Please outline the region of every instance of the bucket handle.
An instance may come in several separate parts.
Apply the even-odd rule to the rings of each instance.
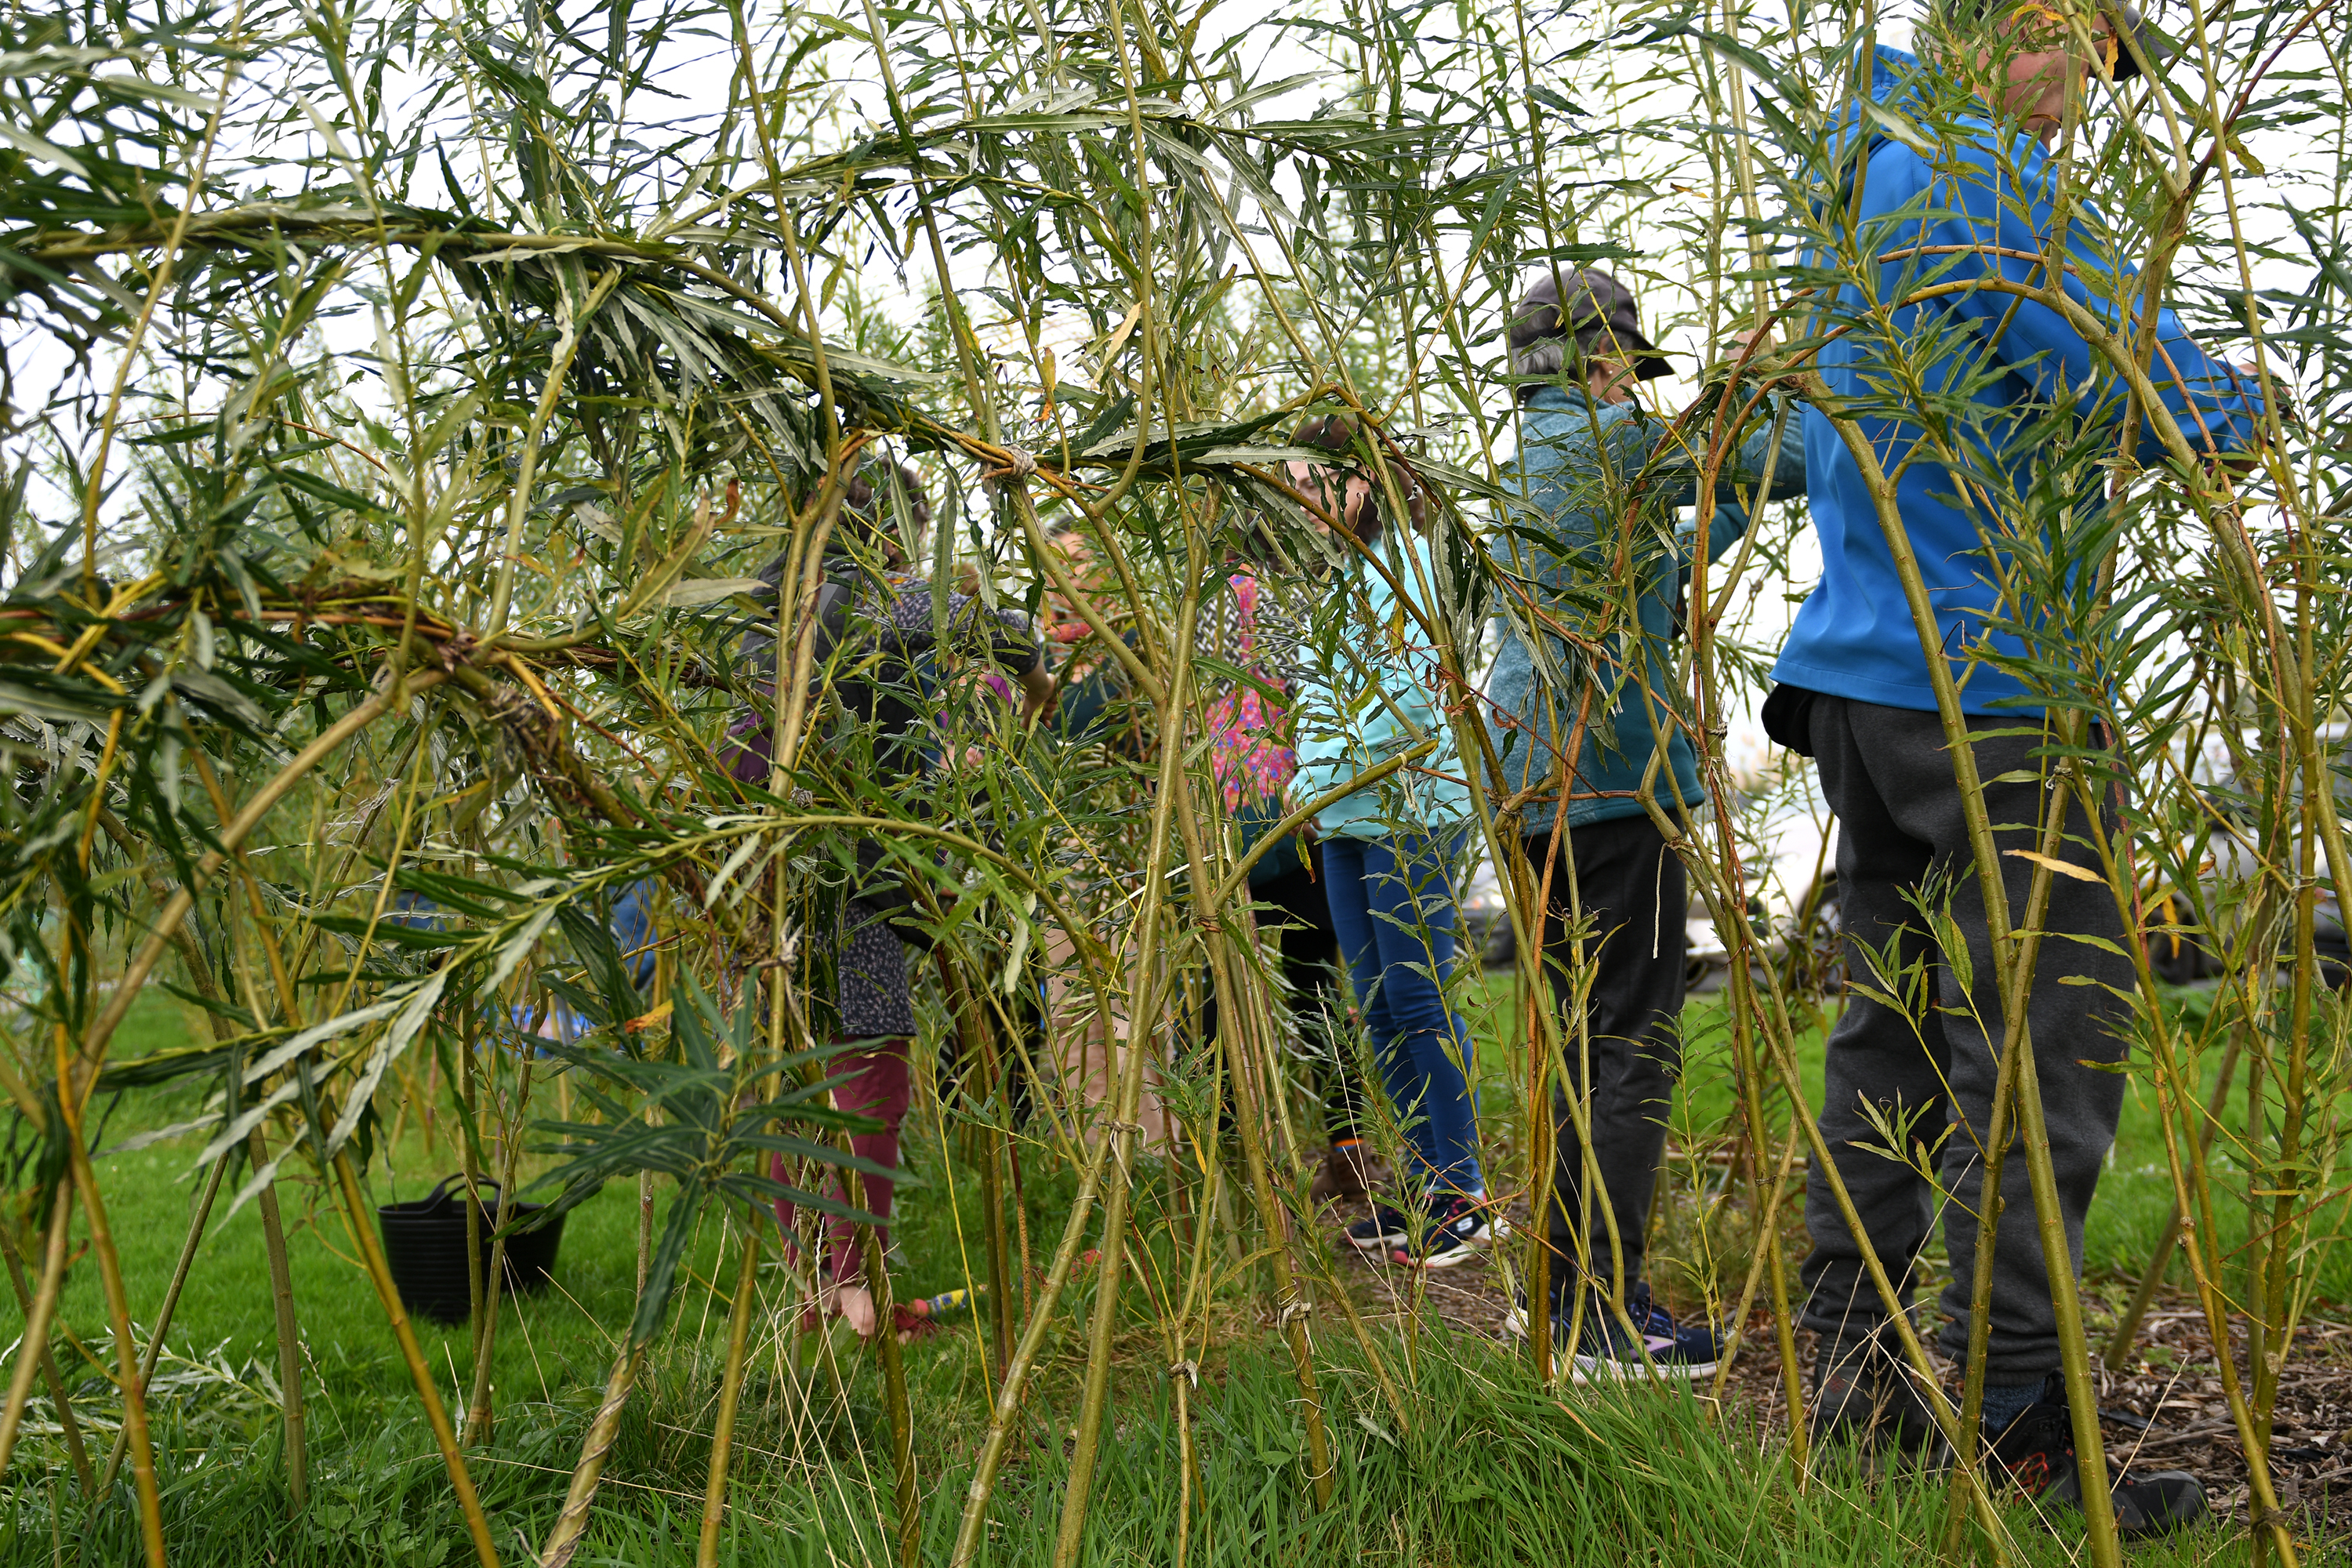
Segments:
[[[427,1205],[438,1204],[444,1201],[456,1202],[455,1198],[447,1198],[447,1192],[451,1184],[465,1181],[465,1173],[461,1171],[450,1174],[436,1186],[423,1202]],[[499,1201],[502,1197],[499,1183],[494,1179],[481,1175],[474,1177],[474,1186],[477,1191],[483,1186],[488,1186],[493,1194],[492,1207],[502,1206]]]

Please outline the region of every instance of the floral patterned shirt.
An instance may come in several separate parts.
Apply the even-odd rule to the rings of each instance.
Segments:
[[[1279,802],[1297,765],[1285,703],[1273,700],[1255,684],[1236,683],[1222,693],[1207,710],[1207,730],[1212,738],[1212,768],[1229,816],[1267,799]],[[1296,645],[1271,594],[1246,565],[1231,575],[1215,615],[1203,615],[1195,626],[1195,657],[1245,670],[1276,692],[1288,692],[1287,655]]]

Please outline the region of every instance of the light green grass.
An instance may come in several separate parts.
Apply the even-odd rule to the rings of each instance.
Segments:
[[[1237,1273],[1194,1408],[1199,1478],[1190,1563],[1873,1563],[1927,1549],[1941,1493],[1915,1484],[1822,1486],[1799,1498],[1773,1448],[1709,1425],[1684,1394],[1551,1393],[1533,1387],[1508,1348],[1438,1331],[1412,1351],[1385,1339],[1413,1420],[1402,1430],[1334,1321],[1316,1330],[1340,1469],[1337,1508],[1318,1517],[1305,1510],[1296,1391],[1259,1329]],[[463,1533],[404,1367],[337,1212],[308,1209],[306,1186],[288,1184],[296,1289],[310,1364],[314,1507],[290,1518],[274,1410],[261,1393],[274,1342],[258,1215],[251,1207],[213,1224],[171,1334],[174,1352],[219,1365],[224,1375],[158,1393],[155,1414],[174,1563],[429,1565],[464,1562]],[[780,1318],[788,1281],[771,1268],[743,1419],[736,1509],[720,1562],[751,1564],[881,1561],[889,1552],[887,1439],[873,1359],[838,1331],[805,1335]],[[509,1561],[525,1560],[551,1518],[635,1289],[635,1194],[613,1187],[571,1217],[552,1292],[509,1301],[496,1356],[500,1426],[475,1467]],[[690,1561],[723,1333],[722,1279],[736,1245],[714,1220],[698,1239],[666,1345],[626,1423],[583,1563],[671,1563]],[[1172,1562],[1179,1467],[1166,1353],[1142,1291],[1130,1291],[1108,1442],[1089,1528],[1089,1562]],[[1051,1548],[1093,1279],[1080,1277],[1048,1341],[1021,1447],[999,1488],[987,1562],[1045,1562]],[[944,1552],[986,1412],[988,1377],[970,1320],[908,1350],[930,1559]],[[129,1562],[135,1554],[127,1482],[89,1524],[53,1443],[35,1439],[16,1484],[0,1519],[0,1563]],[[188,1222],[194,1143],[184,1140],[101,1162],[100,1175],[141,1324],[149,1323]],[[977,1247],[978,1184],[944,1179],[938,1126],[918,1104],[907,1159],[923,1187],[907,1193],[898,1230],[909,1294],[961,1284]],[[2143,1147],[2152,1119],[2136,1105],[2092,1228],[2094,1268],[2129,1259],[2138,1229],[2161,1226],[2168,1193]],[[1677,1138],[1695,1142],[1732,1106],[1719,1003],[1698,999]],[[377,1154],[368,1178],[375,1202],[417,1196],[457,1163],[445,1137],[430,1157],[414,1124]],[[1490,1142],[1517,1146],[1520,1058],[1487,1036],[1480,1058]],[[1136,1212],[1148,1279],[1168,1279],[1176,1241],[1165,1184],[1147,1170]],[[63,1320],[82,1345],[98,1349],[106,1322],[95,1267],[84,1257],[69,1277]],[[420,1341],[453,1407],[468,1373],[467,1333],[420,1323]],[[179,1044],[185,1024],[171,1005],[145,1003],[124,1028],[126,1055]],[[1069,1193],[1066,1173],[1029,1182],[1032,1241],[1049,1247]],[[2135,1555],[2149,1564],[2239,1561],[2241,1548],[2211,1534]],[[115,1107],[108,1141],[188,1111],[168,1095]],[[2029,1562],[2066,1562],[2071,1533],[2018,1525]],[[102,1379],[87,1363],[68,1371],[83,1403],[103,1414]],[[1801,1052],[1818,1073],[1818,1036]]]
[[[1682,1391],[1543,1391],[1497,1346],[1439,1334],[1423,1344],[1418,1374],[1400,1364],[1412,1424],[1401,1426],[1349,1352],[1332,1347],[1324,1365],[1337,1467],[1334,1507],[1314,1513],[1300,1473],[1305,1436],[1286,1371],[1257,1347],[1239,1349],[1211,1371],[1192,1408],[1197,1472],[1186,1561],[1202,1564],[1816,1564],[1869,1568],[1932,1553],[1944,1493],[1934,1481],[1830,1477],[1799,1491],[1776,1449],[1708,1421],[1701,1403]],[[169,1467],[165,1494],[177,1562],[201,1568],[227,1563],[436,1565],[464,1560],[460,1527],[415,1417],[401,1414],[341,1449],[309,1519],[289,1520],[273,1454],[265,1447],[231,1466]],[[719,1560],[746,1565],[884,1562],[890,1556],[888,1480],[871,1361],[862,1359],[755,1379],[747,1400],[741,1488]],[[668,1436],[692,1413],[711,1365],[674,1355],[630,1424],[581,1563],[635,1566],[690,1561],[701,1448]],[[1181,1469],[1169,1382],[1144,1357],[1124,1361],[1085,1545],[1088,1563],[1173,1563]],[[934,1415],[917,1429],[927,1562],[942,1561],[964,1490],[979,1402],[968,1336],[916,1347],[908,1374]],[[1032,1406],[1026,1443],[999,1486],[984,1563],[1029,1564],[1048,1561],[1061,1500],[1063,1402],[1042,1398]],[[562,1463],[577,1421],[537,1408],[520,1413],[478,1465],[504,1551],[519,1559],[551,1514],[556,1492],[541,1467]],[[2017,1509],[2005,1516],[2018,1562],[2041,1568],[2080,1560],[2071,1521],[2044,1525]],[[2154,1568],[2243,1562],[2242,1545],[2210,1530],[2135,1551],[2133,1562]],[[84,1540],[88,1562],[127,1562],[134,1550],[129,1510],[117,1510]],[[49,1543],[24,1529],[0,1539],[0,1562],[47,1562]],[[831,1419],[794,1419],[800,1395],[812,1388]]]

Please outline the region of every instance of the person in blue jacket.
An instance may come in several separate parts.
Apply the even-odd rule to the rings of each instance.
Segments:
[[[1478,1159],[1471,1034],[1445,994],[1454,959],[1456,866],[1467,836],[1470,800],[1444,697],[1439,661],[1425,624],[1444,614],[1438,593],[1443,553],[1422,531],[1428,510],[1417,479],[1401,463],[1388,468],[1407,512],[1399,529],[1367,460],[1371,437],[1353,414],[1311,416],[1292,434],[1292,446],[1330,452],[1330,460],[1290,463],[1289,479],[1386,570],[1359,557],[1330,582],[1347,612],[1300,649],[1295,771],[1286,785],[1293,808],[1355,784],[1317,815],[1324,889],[1340,957],[1387,1096],[1412,1154],[1403,1206],[1382,1203],[1346,1232],[1353,1246],[1420,1268],[1447,1268],[1471,1258],[1498,1234]],[[1384,763],[1402,763],[1374,778],[1367,775]]]
[[[1829,393],[1895,482],[1895,508],[1933,605],[1932,656],[1913,617],[1864,473],[1827,412],[1803,414],[1811,510],[1823,567],[1787,639],[1763,718],[1775,739],[1813,757],[1839,827],[1836,870],[1852,973],[1919,965],[1929,989],[1918,1016],[1857,987],[1829,1041],[1821,1131],[1866,1234],[1852,1235],[1819,1168],[1809,1174],[1806,1323],[1822,1335],[1811,1421],[1822,1438],[1899,1448],[1932,1444],[1932,1428],[1864,1265],[1865,1241],[1906,1298],[1942,1190],[1948,1264],[1943,1347],[1957,1359],[1967,1350],[1986,1142],[2002,1024],[1995,958],[1928,658],[1946,658],[1969,726],[2012,916],[2024,910],[2045,792],[2048,701],[2033,670],[2064,663],[2096,673],[2101,648],[2086,625],[2094,574],[2052,565],[2104,519],[2110,458],[2127,447],[2161,464],[2153,417],[2063,313],[1990,285],[2038,285],[2056,251],[2067,297],[2113,331],[2141,330],[2144,287],[2050,153],[2069,100],[2092,108],[2092,77],[2135,75],[2154,54],[2135,16],[2099,15],[2071,37],[2062,11],[2011,0],[1942,0],[1924,59],[1885,47],[1859,59],[1875,110],[1849,106],[1832,138],[1819,233],[1849,232],[1871,265],[1846,272],[1804,330]],[[2122,954],[2125,923],[2077,821],[2063,855],[2091,877],[2056,877],[2026,1007],[2060,1208],[2078,1274],[2084,1217],[2116,1128],[2133,970]],[[2080,1497],[2055,1310],[2021,1144],[2004,1162],[1988,1331],[1984,1429],[2011,1474],[2048,1502]],[[2263,402],[2248,377],[2206,356],[2168,310],[2160,312],[2152,364],[2163,413],[2208,461],[2224,461],[2258,441]],[[2204,1513],[2197,1482],[2174,1472],[2117,1486],[2116,1518],[2127,1534],[2170,1529]],[[1898,1121],[1941,1167],[1937,1177],[1876,1151]],[[1944,951],[1920,912],[1947,902],[1962,953]],[[1808,258],[1834,278],[1834,256]]]
[[[1508,318],[1508,360],[1517,389],[1518,453],[1504,474],[1514,496],[1488,545],[1501,587],[1486,696],[1499,770],[1491,792],[1509,811],[1532,868],[1550,874],[1541,936],[1546,971],[1559,1015],[1564,1071],[1555,1095],[1557,1166],[1549,1215],[1551,1323],[1564,1345],[1585,1287],[1576,1363],[1588,1374],[1648,1363],[1665,1376],[1698,1376],[1715,1368],[1719,1344],[1712,1328],[1678,1325],[1643,1279],[1645,1232],[1680,1062],[1678,1021],[1686,978],[1685,871],[1643,802],[1643,784],[1669,819],[1706,802],[1676,680],[1677,602],[1696,544],[1696,528],[1675,526],[1675,510],[1698,502],[1712,419],[1675,433],[1634,400],[1635,384],[1670,368],[1643,331],[1634,296],[1609,272],[1591,269],[1534,276]],[[1711,559],[1744,534],[1754,503],[1803,492],[1804,468],[1794,411],[1768,401],[1750,435],[1720,461],[1706,521]],[[1580,906],[1591,982],[1579,1004],[1570,935]],[[1580,1135],[1570,1096],[1580,1100],[1591,1144]],[[1596,1218],[1605,1205],[1616,1235]]]

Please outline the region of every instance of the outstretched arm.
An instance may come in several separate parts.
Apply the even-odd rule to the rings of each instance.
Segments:
[[[1801,496],[1806,493],[1801,423],[1794,407],[1772,397],[1758,407],[1746,438],[1717,465],[1712,501],[1719,505],[1747,496],[1758,502]],[[1615,431],[1621,471],[1630,476],[1639,474],[1650,496],[1676,507],[1701,504],[1697,488],[1708,454],[1704,424],[1661,443],[1655,438],[1658,426],[1629,421]],[[1780,427],[1778,446],[1773,439],[1776,423]],[[1786,405],[1787,418],[1777,417]]]
[[[1936,243],[1960,247],[1937,282],[1977,277],[2034,289],[2046,285],[2043,263],[2056,226],[2054,169],[2037,146],[1999,150],[1980,142],[1966,148],[1959,166],[1936,182]],[[2032,385],[2038,400],[2055,404],[2071,397],[2117,420],[2126,405],[2126,386],[2109,362],[2058,310],[2005,289],[1979,289],[1944,295],[1954,313],[1975,323],[2005,369]],[[2158,396],[2193,448],[2213,454],[2241,452],[2259,443],[2264,399],[2253,377],[2207,354],[2171,310],[2158,310],[2148,371]],[[2116,264],[2094,244],[2105,229],[2095,212],[2082,207],[2069,222],[2063,287],[2068,297],[2116,332],[2136,338],[2145,321],[2137,271]],[[2157,460],[2163,452],[2151,426],[2144,423],[2137,439],[2144,460]]]
[[[1745,534],[1758,509],[1768,501],[1799,498],[1808,493],[1801,411],[1794,403],[1776,396],[1760,405],[1749,435],[1718,479],[1706,542],[1707,559],[1715,560]],[[1696,525],[1678,530],[1677,539],[1685,572],[1696,547]]]

